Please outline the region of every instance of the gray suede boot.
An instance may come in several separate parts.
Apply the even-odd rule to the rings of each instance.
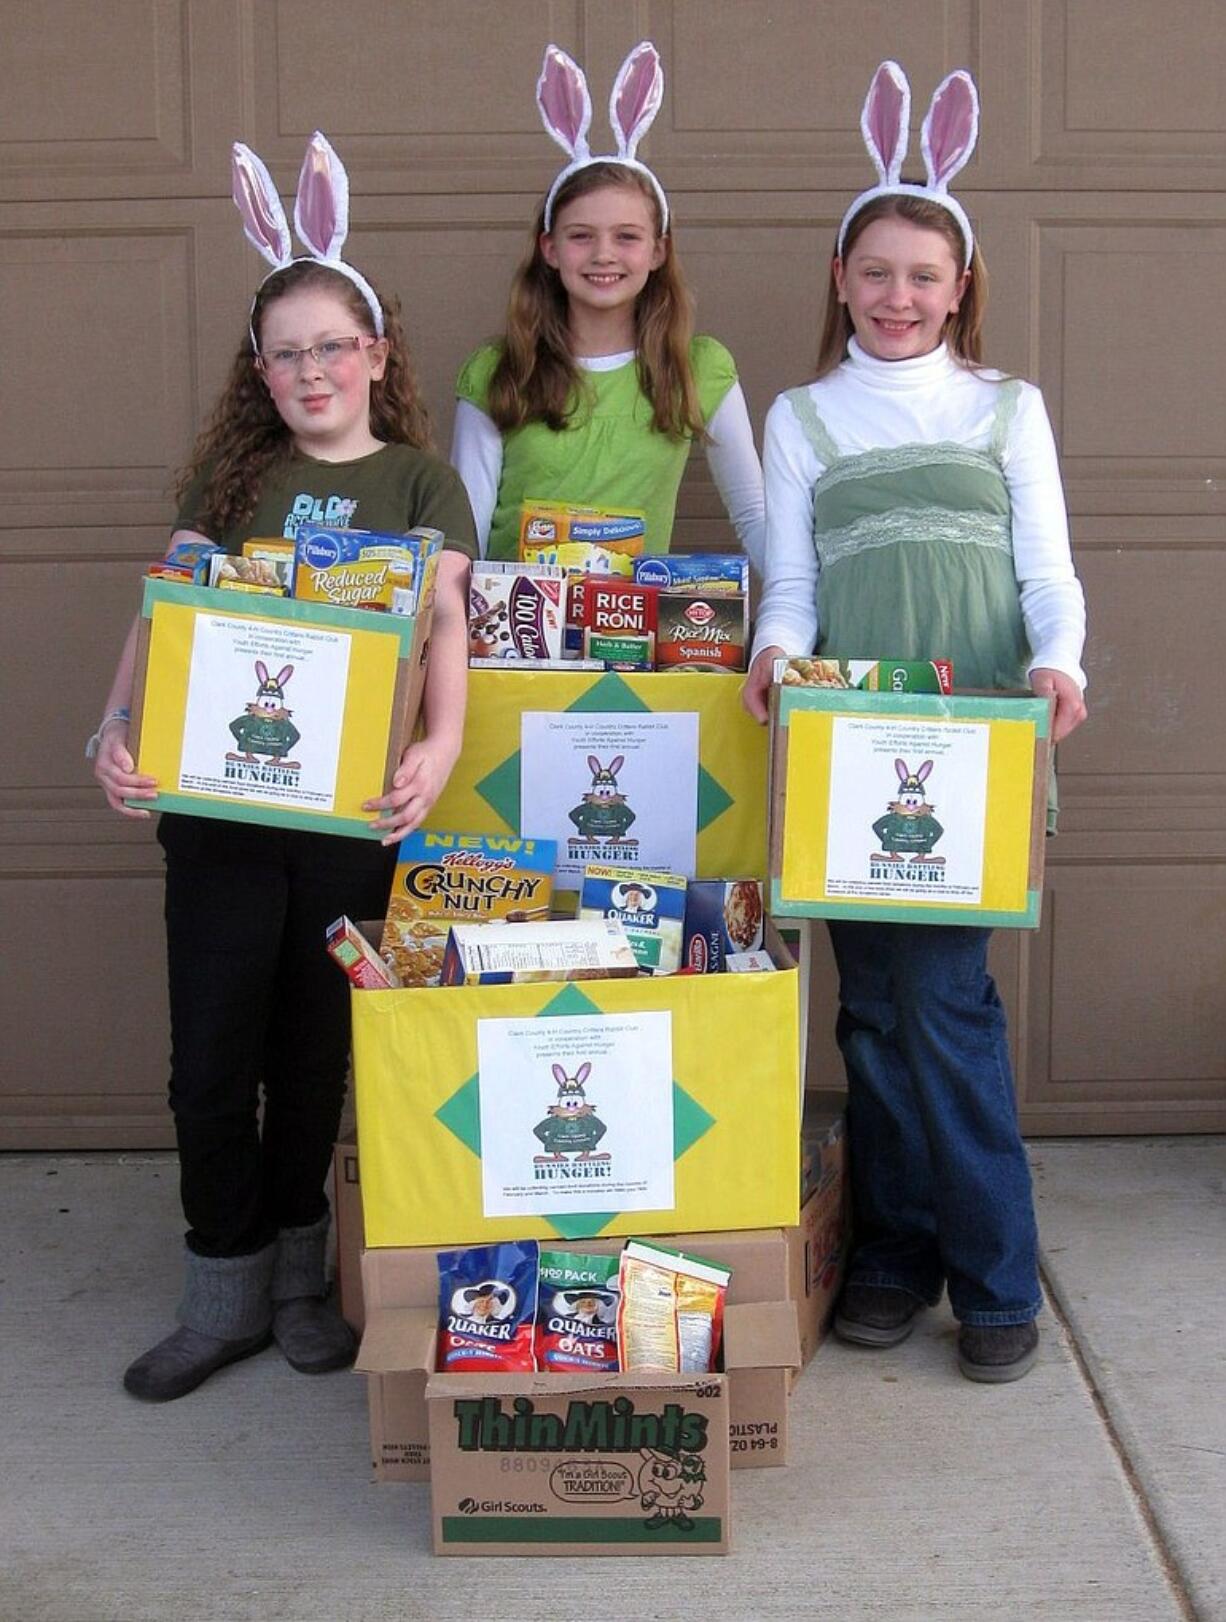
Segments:
[[[327,1297],[325,1254],[331,1214],[327,1213],[314,1224],[281,1230],[276,1243],[271,1292],[274,1337],[290,1365],[299,1372],[315,1375],[347,1367],[353,1362],[357,1349],[354,1335]]]
[[[123,1384],[128,1393],[147,1401],[169,1401],[188,1394],[218,1369],[263,1350],[272,1340],[270,1292],[275,1250],[271,1244],[255,1254],[231,1258],[208,1258],[187,1250],[184,1291],[177,1314],[181,1327],[133,1362],[124,1373]]]

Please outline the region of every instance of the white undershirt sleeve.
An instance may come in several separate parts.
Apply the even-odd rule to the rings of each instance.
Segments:
[[[713,414],[708,425],[709,438],[705,448],[708,466],[743,551],[747,553],[754,569],[760,576],[763,571],[765,548],[765,520],[762,470],[755,445],[747,406],[740,383],[735,381]]]
[[[822,468],[814,451],[803,434],[788,401],[780,396],[769,411],[765,424],[763,465],[766,511],[766,534],[763,590],[755,628],[752,656],[768,645],[778,645],[791,655],[808,655],[816,647],[819,625],[817,606],[818,563],[813,534],[813,491]]]
[[[1032,652],[1027,672],[1039,668],[1056,669],[1073,678],[1084,691],[1086,679],[1081,663],[1086,631],[1084,594],[1072,563],[1067,516],[1054,437],[1040,391],[1027,386],[1023,391],[1002,460],[1011,500],[1013,553],[1024,624]]]
[[[489,536],[502,470],[503,450],[501,434],[490,417],[469,400],[457,399],[450,459],[465,486],[473,512],[480,557],[486,557]]]

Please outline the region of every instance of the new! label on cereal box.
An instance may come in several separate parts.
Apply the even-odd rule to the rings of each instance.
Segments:
[[[401,841],[388,907],[382,950],[406,986],[438,985],[448,933],[455,923],[526,922],[546,919],[549,914],[557,846],[553,840],[418,830]]]

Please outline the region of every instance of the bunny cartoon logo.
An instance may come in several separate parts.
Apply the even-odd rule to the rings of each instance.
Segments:
[[[934,808],[927,800],[924,786],[933,769],[933,760],[925,760],[913,772],[902,758],[896,758],[894,764],[898,785],[896,796],[887,806],[887,812],[872,825],[881,849],[870,858],[871,877],[897,877],[905,857],[907,877],[924,877],[926,882],[939,882],[944,876],[945,857],[933,854],[933,849],[945,831],[935,817]]]
[[[627,837],[629,829],[636,819],[636,814],[627,803],[627,796],[619,790],[617,776],[626,761],[622,754],[613,755],[606,767],[594,754],[588,754],[587,763],[591,776],[591,784],[579,803],[567,813],[577,832],[568,842],[570,855],[586,862],[605,859],[624,860],[637,851],[638,841]]]
[[[247,704],[244,713],[228,724],[238,749],[226,754],[226,777],[258,776],[260,781],[268,781],[270,771],[280,782],[295,782],[301,763],[286,758],[302,736],[290,719],[292,712],[285,704],[285,687],[295,667],[288,663],[273,677],[262,660],[255,660],[257,687],[255,699]],[[256,756],[267,757],[264,766],[257,761]]]
[[[611,1155],[606,1152],[594,1152],[608,1129],[595,1113],[595,1106],[586,1099],[585,1084],[591,1072],[591,1064],[584,1061],[571,1076],[559,1063],[552,1064],[552,1072],[557,1088],[557,1098],[533,1131],[545,1152],[534,1157],[535,1179],[539,1181],[586,1179],[610,1176]],[[573,1161],[567,1161],[568,1154],[575,1157]]]
[[[704,1502],[705,1464],[700,1455],[682,1451],[674,1456],[656,1449],[642,1448],[640,1452],[643,1462],[639,1467],[638,1486],[641,1508],[653,1512],[644,1524],[649,1531],[669,1527],[682,1532],[695,1530],[689,1512],[700,1508]]]

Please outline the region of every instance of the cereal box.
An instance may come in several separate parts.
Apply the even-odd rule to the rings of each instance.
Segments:
[[[747,636],[747,600],[745,596],[719,593],[705,594],[681,591],[661,591],[659,595],[656,664],[658,670],[708,670],[739,672],[746,668]]]
[[[449,931],[455,922],[475,923],[496,920],[523,922],[548,919],[556,854],[556,842],[511,836],[485,836],[417,830],[401,841],[387,912],[382,948],[406,986],[438,985]]]
[[[687,883],[684,877],[669,872],[590,863],[585,867],[580,899],[580,918],[609,918],[621,923],[641,971],[655,975],[674,974],[680,966]]]
[[[758,951],[763,946],[763,904],[761,882],[750,879],[733,880],[691,880],[687,889],[683,951],[683,965],[698,973],[723,973],[728,955]]]
[[[635,956],[620,924],[612,920],[575,920],[454,926],[448,938],[441,977],[442,986],[527,983],[633,977],[639,972]]]
[[[748,595],[749,586],[749,562],[744,554],[717,553],[697,554],[653,555],[635,559],[634,577],[637,582],[668,590],[681,590],[693,592]]]
[[[952,693],[953,667],[949,660],[916,661],[896,660],[849,660],[813,656],[775,659],[773,671],[773,680],[781,685],[894,692]]]
[[[566,571],[557,565],[502,563],[482,563],[473,566],[469,592],[469,656],[511,661],[560,660],[565,616]]]

